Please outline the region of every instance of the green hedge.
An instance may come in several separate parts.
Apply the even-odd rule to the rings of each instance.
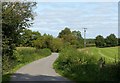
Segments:
[[[54,67],[56,71],[57,72],[62,75],[70,79],[78,82],[81,81],[101,81],[99,80],[105,81],[114,80],[118,80],[116,76],[116,66],[114,65],[107,65],[101,69],[99,65],[98,66],[98,62],[97,60],[94,56],[88,55],[84,53],[80,52],[75,49],[71,48],[65,48],[60,52],[59,57],[56,61],[55,60]]]
[[[48,48],[42,49],[38,49],[30,47],[17,47],[15,51],[14,49],[13,59],[9,59],[8,57],[4,57],[6,61],[4,61],[3,68],[3,81],[8,81],[11,74],[21,67],[22,66],[36,60],[41,58],[44,57],[45,57],[51,54],[50,48],[49,50]]]

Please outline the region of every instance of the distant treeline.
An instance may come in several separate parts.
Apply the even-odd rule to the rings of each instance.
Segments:
[[[86,46],[89,47],[95,46],[98,47],[109,47],[120,46],[120,38],[118,38],[113,34],[111,34],[105,38],[103,36],[99,35],[94,39],[86,39]]]
[[[70,46],[76,48],[82,48],[83,46],[83,39],[81,35],[81,32],[79,31],[72,31],[68,28],[67,27],[63,30],[61,30],[61,31],[58,35],[58,37],[54,38],[52,35],[46,34],[41,35],[41,33],[37,31],[33,31],[28,29],[24,29],[21,33],[19,37],[20,39],[19,43],[17,43],[17,46],[34,47],[36,47],[38,49],[48,48],[52,50],[50,51],[57,52],[59,51],[63,48],[61,47]]]
[[[120,45],[119,44],[118,38],[113,34],[111,34],[105,38],[103,36],[99,35],[96,37],[95,41],[96,47],[112,47]]]
[[[86,40],[86,45],[87,47],[91,47],[96,46],[95,43],[95,39],[89,38],[87,39]]]

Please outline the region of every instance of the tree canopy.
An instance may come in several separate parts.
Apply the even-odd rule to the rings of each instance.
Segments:
[[[20,2],[22,3],[18,2],[3,2],[2,5],[2,49],[3,47],[2,52],[3,58],[2,58],[4,66],[3,64],[3,72],[4,74],[4,70],[9,70],[12,66],[11,64],[13,60],[10,60],[14,58],[12,55],[13,55],[13,50],[14,52],[15,47],[18,43],[19,42],[21,37],[20,36],[21,31],[25,28],[26,28],[30,27],[32,23],[28,22],[34,19],[34,15],[32,10],[33,8],[36,4],[37,3],[31,2],[24,3]],[[6,63],[6,61],[8,62],[10,63]]]
[[[111,46],[116,46],[118,43],[118,41],[115,35],[114,34],[110,34],[110,35],[106,37],[105,42],[106,42],[106,46],[110,47]]]
[[[96,46],[99,47],[110,47],[117,46],[118,45],[118,41],[117,37],[113,34],[111,34],[105,38],[103,36],[99,35],[96,37],[95,42]]]
[[[104,47],[105,45],[104,37],[100,35],[98,35],[95,40],[95,43],[97,47]]]

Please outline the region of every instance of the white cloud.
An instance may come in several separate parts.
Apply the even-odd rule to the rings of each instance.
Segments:
[[[83,26],[84,27],[88,28],[88,33],[87,37],[95,37],[95,35],[100,34],[106,35],[114,32],[117,36],[118,20],[118,16],[117,5],[115,6],[113,5],[117,3],[68,3],[68,6],[67,3],[55,3],[47,4],[47,3],[43,6],[45,7],[39,5],[38,15],[35,20],[34,23],[33,27],[35,27],[34,29],[30,28],[33,30],[38,30],[42,33],[48,33],[54,35],[52,36],[57,36],[60,30],[61,31],[66,26],[70,27],[72,31],[73,30],[78,30],[82,31]],[[39,9],[41,6],[43,10],[41,10]],[[77,6],[74,5],[76,4]],[[57,5],[59,6],[56,6]]]

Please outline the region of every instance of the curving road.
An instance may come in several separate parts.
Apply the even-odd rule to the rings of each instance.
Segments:
[[[58,53],[52,53],[50,56],[40,59],[29,64],[21,68],[15,73],[11,76],[11,82],[16,81],[61,81],[62,83],[70,81],[68,82],[72,82],[66,78],[63,77],[56,73],[54,69],[53,70],[53,66],[52,66],[54,62],[58,57]]]

